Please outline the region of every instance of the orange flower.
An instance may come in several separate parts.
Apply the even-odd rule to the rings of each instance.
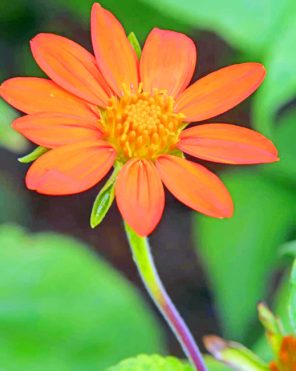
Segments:
[[[292,336],[285,336],[283,339],[277,361],[273,361],[270,365],[270,370],[275,371],[296,371],[296,338]]]
[[[248,129],[222,123],[206,124],[185,129],[189,123],[212,118],[234,107],[255,91],[264,79],[265,73],[264,67],[258,63],[245,63],[233,65],[214,72],[187,87],[193,75],[196,62],[196,49],[191,39],[178,32],[153,29],[147,38],[140,61],[130,43],[121,24],[113,15],[98,4],[94,4],[91,16],[92,39],[95,57],[79,45],[63,37],[52,34],[39,34],[31,42],[32,53],[37,63],[51,80],[29,77],[9,79],[1,85],[1,96],[14,107],[29,115],[14,120],[13,127],[34,143],[51,149],[32,164],[26,176],[26,184],[29,189],[48,195],[64,195],[82,192],[96,185],[108,172],[116,161],[122,165],[115,186],[117,204],[124,219],[139,234],[144,236],[150,234],[160,220],[164,206],[164,194],[163,183],[176,198],[193,209],[210,216],[219,218],[230,217],[234,211],[230,195],[218,177],[202,166],[185,159],[182,151],[203,160],[232,164],[253,164],[277,161],[277,150],[270,141],[258,133]]]

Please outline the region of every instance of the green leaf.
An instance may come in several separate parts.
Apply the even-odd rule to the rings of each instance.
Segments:
[[[97,196],[93,205],[90,220],[90,224],[92,228],[97,227],[102,221],[111,207],[115,197],[115,182],[118,172],[120,168],[119,167],[115,167],[113,172],[111,176],[106,183]]]
[[[292,332],[296,334],[296,241],[292,241],[283,245],[281,249],[281,253],[294,258],[294,260],[289,278],[289,279],[285,278],[288,282],[284,285],[283,283],[282,286],[286,286],[288,288],[280,290],[284,292],[281,296],[286,306],[284,312],[282,309],[283,314],[285,317],[286,327]]]
[[[44,147],[40,146],[37,146],[33,151],[26,155],[22,157],[18,158],[18,161],[22,163],[29,163],[34,161],[42,155],[48,151],[48,149]]]
[[[131,44],[135,51],[138,58],[140,59],[142,52],[141,47],[137,38],[134,32],[131,32],[128,36],[128,38]]]
[[[125,358],[134,356],[140,353],[153,353],[162,351],[162,337],[155,320],[133,287],[117,272],[84,245],[70,238],[52,233],[29,234],[21,228],[7,225],[0,227],[0,288],[1,368],[7,370],[37,371],[68,370],[84,371],[103,370]]]
[[[164,357],[157,355],[146,355],[142,354],[144,355],[139,355],[135,358],[127,359],[121,362],[117,365],[107,369],[106,371],[151,371],[193,371],[193,368],[186,362],[173,357]]]
[[[243,371],[260,371],[269,370],[268,365],[259,359],[257,355],[242,345],[238,343],[232,342],[227,342],[221,338],[216,336],[207,336],[204,338],[204,342],[207,349],[216,359],[222,361],[226,364],[235,369]]]
[[[177,20],[181,20],[196,28],[209,30],[217,33],[225,39],[230,44],[238,49],[261,55],[263,49],[267,47],[281,25],[288,9],[292,10],[293,2],[290,0],[277,1],[263,0],[258,1],[256,0],[212,0],[204,1],[188,0],[184,1],[172,0],[145,0],[146,3],[152,5],[161,13],[169,14]]]
[[[12,128],[11,125],[12,121],[16,119],[18,116],[15,110],[12,109],[9,105],[4,102],[4,100],[0,100],[0,146],[13,152],[19,152],[24,150],[28,148],[28,143],[26,139]]]
[[[265,297],[272,271],[278,264],[278,259],[276,253],[277,249],[286,239],[287,234],[294,226],[295,198],[294,191],[290,191],[283,188],[280,183],[274,182],[255,172],[249,172],[245,169],[242,171],[230,172],[222,177],[233,198],[235,206],[235,215],[229,219],[219,220],[206,217],[197,214],[195,220],[195,238],[197,247],[205,266],[213,292],[225,337],[241,341],[247,336],[249,330],[254,331],[252,324],[256,316],[255,308],[258,301]]]
[[[281,247],[280,250],[281,255],[295,258],[296,256],[296,241],[285,242]]]
[[[293,331],[296,335],[296,260],[295,258],[293,265],[290,280],[290,292],[288,306],[289,318],[292,329],[293,327]],[[295,257],[296,255],[296,241],[295,243]]]
[[[264,83],[256,95],[254,102],[254,121],[257,129],[267,135],[272,135],[275,127],[276,115],[281,107],[296,96],[296,79],[295,68],[296,50],[295,46],[296,32],[295,22],[296,6],[296,2],[290,0],[290,5],[287,12],[281,22],[281,25],[277,28],[271,43],[270,43],[268,52],[264,59],[264,64],[267,71],[267,75]],[[279,5],[279,2],[274,2],[275,6]]]
[[[170,17],[167,12],[160,12],[152,7],[150,3],[145,3],[141,0],[128,1],[108,0],[101,0],[100,4],[114,14],[122,23],[127,33],[135,32],[140,41],[143,41],[152,28],[157,26],[158,27],[166,29],[172,29],[185,32],[188,28],[187,22],[184,20],[176,20]],[[95,1],[91,0],[51,0],[46,4],[50,3],[52,7],[56,8],[57,4],[61,5],[63,8],[68,10],[72,16],[76,17],[80,22],[84,22],[89,27],[89,22],[91,7]]]
[[[121,361],[120,363],[104,371],[170,371],[193,371],[193,368],[186,362],[170,356],[166,357],[161,356],[157,355],[138,355],[137,357]],[[231,369],[227,366],[222,364],[217,361],[212,357],[206,355],[204,358],[209,371],[230,371]]]
[[[28,225],[31,221],[30,204],[28,198],[28,193],[21,183],[17,183],[15,178],[9,173],[7,173],[2,170],[0,173],[0,206],[1,204],[0,213],[0,224],[9,222],[20,223],[24,225]]]
[[[296,160],[296,147],[295,143],[296,133],[296,110],[292,109],[291,111],[284,115],[274,128],[273,136],[273,140],[279,152],[280,161],[276,163],[271,166],[266,165],[261,167],[265,171],[273,177],[277,179],[286,184],[290,183],[294,186],[296,182],[296,168],[295,164]]]
[[[289,316],[288,306],[290,294],[291,287],[290,282],[290,274],[285,274],[282,279],[273,299],[272,308],[273,312],[280,320],[283,325],[284,329],[284,334],[293,333],[293,328],[290,321]],[[272,361],[275,357],[274,353],[273,353],[264,331],[262,329],[262,335],[253,346],[253,350],[264,359],[267,361]]]
[[[208,355],[205,355],[204,358],[206,365],[207,366],[209,371],[231,371],[232,369],[228,366],[227,366],[221,362],[218,361],[212,357]]]

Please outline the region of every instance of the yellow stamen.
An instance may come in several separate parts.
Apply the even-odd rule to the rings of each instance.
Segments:
[[[117,151],[118,160],[125,162],[130,158],[136,157],[140,158],[155,159],[161,154],[171,152],[177,143],[180,132],[184,124],[184,114],[173,112],[174,102],[174,98],[168,95],[165,91],[154,89],[153,94],[142,91],[141,85],[137,94],[132,93],[127,89],[123,88],[123,95],[119,98],[112,97],[103,115],[100,123],[105,133],[106,140],[110,142]]]

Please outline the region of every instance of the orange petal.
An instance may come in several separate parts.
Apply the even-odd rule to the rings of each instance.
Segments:
[[[215,123],[213,124],[208,124],[192,127],[183,131],[180,136],[180,141],[177,146],[181,150],[193,156],[206,160],[220,163],[237,164],[253,164],[274,162],[278,160],[277,154],[277,150],[272,142],[259,133],[255,131],[246,128],[228,124],[221,124]]]
[[[219,178],[204,167],[187,160],[175,156],[167,155],[162,155],[156,161],[156,165],[163,182],[170,192],[180,201],[193,209],[209,216],[220,218],[231,217],[233,213],[233,204],[229,193]]]
[[[52,148],[77,142],[94,140],[102,138],[102,133],[97,125],[97,120],[82,118],[77,116],[55,113],[39,113],[37,114],[24,116],[15,120],[12,125],[14,129],[18,131],[30,140],[37,144],[48,148]]]
[[[29,189],[37,191],[39,193],[50,195],[65,195],[79,193],[92,187],[100,181],[107,173],[113,165],[115,158],[115,150],[103,141],[92,141],[67,145],[51,150],[43,155],[32,164],[27,173],[26,178],[26,184]]]
[[[187,87],[193,75],[196,63],[196,49],[192,40],[185,35],[181,33],[154,28],[149,35],[144,46],[140,64],[140,73],[144,90],[153,93],[154,88],[167,90],[169,95],[175,97]]]
[[[38,34],[31,42],[31,47],[34,58],[43,71],[55,82],[63,88],[79,97],[99,106],[104,107],[107,105],[109,97],[109,88],[97,66],[94,56],[78,44],[64,37],[52,34]]]
[[[123,89],[123,84],[135,91],[138,89],[138,63],[136,55],[130,43],[120,22],[110,12],[103,8],[97,2],[93,6],[91,16],[91,26],[92,42],[98,65],[108,83],[117,95],[122,95]]]
[[[0,85],[0,93],[3,99],[20,111],[30,114],[41,112],[55,112],[69,114],[74,114],[81,117],[90,118],[98,118],[99,112],[97,108],[67,92],[49,80],[41,78],[29,77],[20,77],[7,80]]]
[[[181,112],[186,115],[186,121],[189,122],[205,120],[223,113],[237,105],[244,100],[256,90],[262,82],[265,76],[265,70],[262,64],[256,63],[243,63],[226,67],[212,73],[198,80],[182,93],[177,100],[175,108],[177,112]]]
[[[119,173],[116,184],[116,198],[118,207],[124,219],[130,227],[132,227],[140,236],[147,236],[152,232],[161,219],[164,207],[164,190],[159,176],[155,167],[152,162],[144,159],[132,159],[126,163]]]

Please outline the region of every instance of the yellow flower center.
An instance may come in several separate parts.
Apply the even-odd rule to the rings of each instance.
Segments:
[[[102,118],[100,123],[105,133],[106,139],[116,150],[118,160],[124,162],[131,158],[139,158],[156,159],[160,154],[172,152],[179,139],[179,135],[184,125],[184,115],[179,113],[174,113],[174,98],[170,96],[164,91],[154,90],[153,94],[141,91],[141,86],[138,93],[132,93],[126,90],[121,98],[112,97],[106,109],[102,114]]]

